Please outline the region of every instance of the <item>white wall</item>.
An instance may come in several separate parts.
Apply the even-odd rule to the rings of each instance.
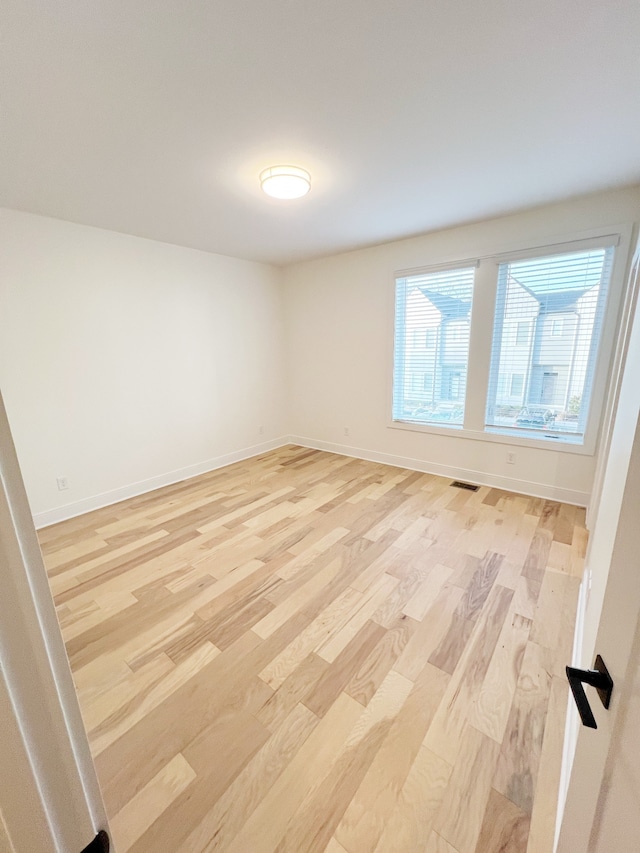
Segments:
[[[276,268],[5,209],[0,212],[0,382],[33,513],[39,523],[49,522],[200,471],[277,442],[286,430],[283,354],[283,317],[280,271]],[[60,492],[55,483],[58,476],[68,476],[69,490]]]
[[[599,194],[514,215],[296,265],[284,270],[288,379],[291,404],[291,432],[302,443],[432,471],[583,504],[587,502],[594,476],[595,457],[565,452],[390,428],[393,298],[393,281],[395,271],[546,244],[592,229],[610,229],[625,222],[637,221],[640,215],[640,187]],[[516,465],[506,464],[507,450],[517,451]]]

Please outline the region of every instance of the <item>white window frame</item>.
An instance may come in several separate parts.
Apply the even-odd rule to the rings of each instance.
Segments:
[[[621,304],[623,297],[633,229],[632,222],[611,227],[591,230],[515,247],[496,247],[496,251],[472,258],[464,257],[444,263],[398,270],[392,275],[391,290],[389,394],[387,428],[447,436],[454,438],[544,449],[579,455],[595,455],[601,423],[607,380],[611,367]],[[595,367],[589,411],[582,444],[556,437],[509,434],[487,431],[484,424],[490,372],[495,306],[498,281],[498,266],[502,263],[538,256],[548,256],[614,245],[615,250],[606,309],[601,329],[598,360]],[[476,264],[470,336],[470,358],[468,367],[464,422],[461,426],[440,426],[393,419],[394,344],[396,279],[438,271]]]

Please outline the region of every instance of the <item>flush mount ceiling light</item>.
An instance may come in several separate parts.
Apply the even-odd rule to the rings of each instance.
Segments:
[[[260,181],[263,191],[270,196],[279,199],[295,199],[306,195],[310,189],[310,174],[302,168],[286,165],[280,165],[267,168],[260,173]]]

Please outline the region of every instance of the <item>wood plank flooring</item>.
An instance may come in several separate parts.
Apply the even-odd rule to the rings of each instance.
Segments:
[[[482,487],[476,492],[457,490],[444,478],[291,446],[39,531],[40,538],[118,853],[200,853],[204,851],[316,853],[551,853],[567,692],[563,668],[570,658],[578,591],[586,542],[582,509]]]

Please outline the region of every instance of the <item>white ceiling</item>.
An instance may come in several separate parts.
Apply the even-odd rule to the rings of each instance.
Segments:
[[[640,3],[636,0],[242,0],[3,0],[2,43],[0,205],[221,253],[281,264],[410,235],[601,189],[640,182]],[[280,203],[261,194],[257,176],[263,167],[283,162],[300,165],[312,172],[312,192],[302,200]]]

